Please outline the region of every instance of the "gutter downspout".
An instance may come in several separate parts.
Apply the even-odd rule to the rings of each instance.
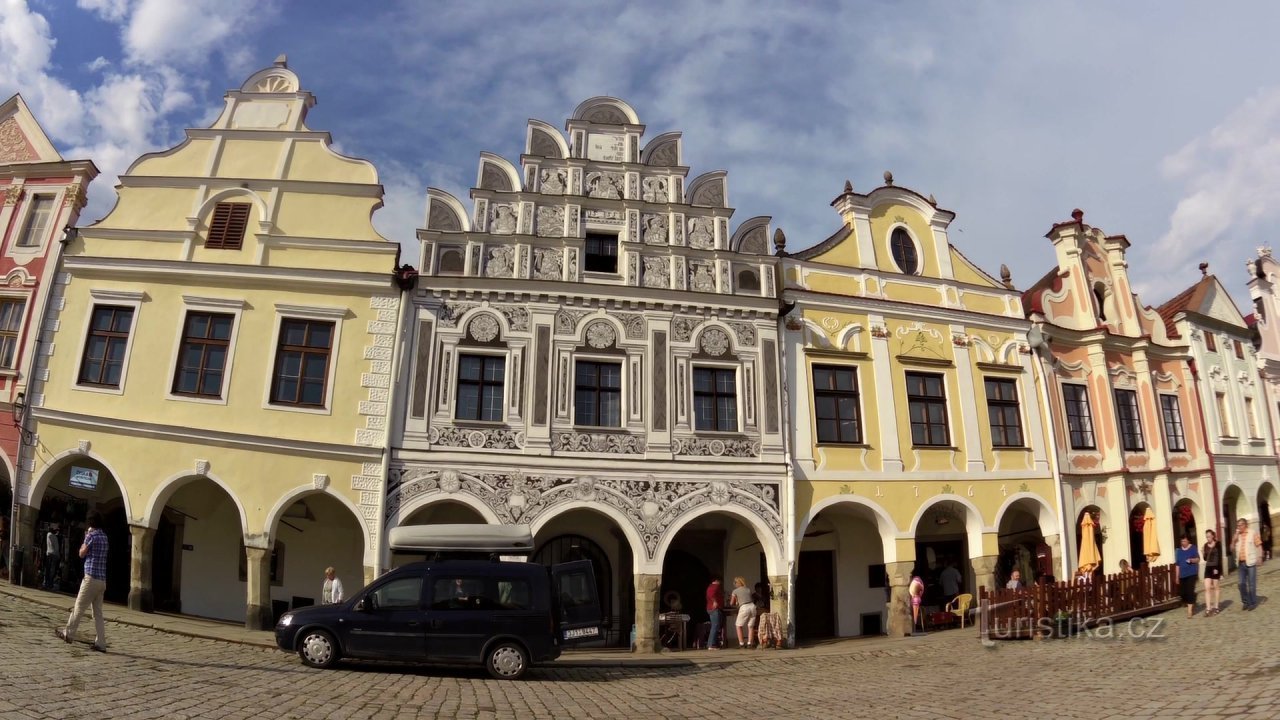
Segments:
[[[791,430],[791,409],[788,354],[787,332],[785,319],[795,308],[795,303],[786,303],[784,296],[785,289],[784,272],[785,255],[781,255],[775,275],[775,290],[780,308],[778,316],[778,370],[781,390],[780,394],[784,460],[786,467],[786,484],[782,491],[786,510],[784,517],[785,539],[784,550],[786,554],[784,568],[788,578],[786,590],[787,626],[787,636],[784,640],[787,647],[795,647],[795,629],[796,607],[794,600],[794,589],[798,555],[795,534],[796,517],[795,496],[795,479],[792,450],[793,438]]]
[[[1195,358],[1188,358],[1188,364],[1196,390],[1195,395],[1202,436],[1203,447],[1209,462],[1209,470],[1213,495],[1214,523],[1215,534],[1221,542],[1222,535],[1220,500],[1213,452],[1208,437],[1208,430],[1205,418],[1203,398],[1200,385],[1200,378]]]
[[[401,361],[408,347],[403,338],[407,308],[413,308],[412,295],[417,285],[418,271],[405,263],[393,272],[393,279],[399,290],[399,302],[392,354],[390,379],[391,383],[385,417],[385,430],[380,467],[378,517],[374,519],[377,536],[373,569],[375,578],[384,572],[384,561],[388,556],[386,544],[387,534],[385,526],[392,438],[403,434],[399,421],[402,394],[394,392],[395,388],[405,386],[399,380]]]
[[[1048,439],[1051,475],[1056,485],[1058,508],[1058,518],[1060,530],[1060,580],[1071,578],[1070,565],[1071,546],[1075,543],[1068,543],[1068,534],[1074,530],[1074,522],[1068,524],[1066,513],[1064,486],[1060,471],[1056,432],[1057,427],[1053,420],[1049,385],[1046,378],[1051,377],[1049,365],[1038,347],[1034,351],[1040,365],[1037,382],[1041,389],[1040,396],[1041,412],[1046,421],[1045,425],[1048,429]]]

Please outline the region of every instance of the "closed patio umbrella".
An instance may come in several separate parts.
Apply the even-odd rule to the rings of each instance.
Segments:
[[[1085,512],[1081,522],[1081,537],[1079,557],[1079,568],[1082,572],[1090,573],[1101,563],[1101,556],[1096,542],[1095,533],[1096,526],[1092,517],[1091,513]]]
[[[1143,552],[1149,562],[1154,562],[1159,557],[1161,553],[1158,539],[1155,514],[1149,506],[1144,513],[1143,524]]]

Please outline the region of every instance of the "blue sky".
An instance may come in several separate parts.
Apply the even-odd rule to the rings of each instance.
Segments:
[[[1145,303],[1157,304],[1200,277],[1195,265],[1205,259],[1244,305],[1244,265],[1280,214],[1280,82],[1280,46],[1273,40],[1280,4],[1238,4],[1228,16],[1206,3],[702,2],[257,2],[234,0],[0,0],[0,98],[21,91],[64,155],[95,159],[104,174],[91,190],[86,223],[110,209],[114,177],[141,153],[174,145],[185,127],[206,125],[221,106],[221,95],[282,53],[318,101],[308,125],[331,132],[341,151],[373,160],[387,189],[386,206],[374,217],[382,233],[406,244],[405,260],[417,264],[412,230],[421,224],[428,184],[466,198],[481,149],[519,160],[527,117],[560,126],[581,99],[611,94],[629,101],[653,134],[682,130],[691,172],[727,169],[736,221],[771,214],[794,250],[814,244],[839,226],[829,202],[849,178],[860,191],[878,186],[884,171],[957,213],[951,242],[992,274],[1005,262],[1022,288],[1050,269],[1054,257],[1044,232],[1079,206],[1089,223],[1131,239],[1130,270]]]

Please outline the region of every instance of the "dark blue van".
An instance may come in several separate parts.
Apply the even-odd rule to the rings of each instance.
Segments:
[[[329,668],[342,658],[388,660],[434,664],[482,664],[495,679],[517,679],[533,664],[553,661],[566,645],[600,638],[601,614],[591,562],[577,561],[548,568],[534,563],[503,561],[501,557],[520,556],[532,552],[532,537],[525,526],[435,525],[392,529],[393,550],[428,554],[431,559],[402,566],[382,576],[341,604],[301,608],[282,615],[275,629],[278,647],[298,654],[306,665]]]

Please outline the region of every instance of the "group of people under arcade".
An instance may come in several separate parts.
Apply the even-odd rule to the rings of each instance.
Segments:
[[[736,631],[737,647],[744,649],[756,648],[783,647],[782,621],[778,614],[770,612],[770,599],[769,584],[760,581],[750,588],[742,575],[734,578],[732,590],[726,593],[719,577],[713,577],[706,590],[705,597],[708,621],[699,625],[695,640],[695,647],[717,650],[729,646],[727,625],[731,621]]]

